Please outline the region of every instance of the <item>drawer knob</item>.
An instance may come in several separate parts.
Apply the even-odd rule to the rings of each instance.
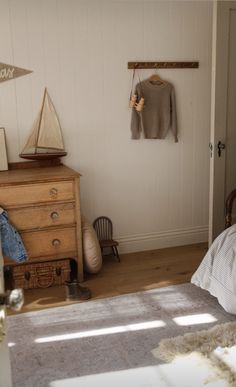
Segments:
[[[61,243],[62,242],[58,239],[54,239],[52,242],[52,244],[54,247],[58,247]]]
[[[58,193],[58,189],[56,188],[51,188],[50,191],[50,195],[53,199],[54,198],[56,197]]]
[[[57,219],[59,216],[58,212],[54,211],[56,212],[52,212],[50,216],[51,216],[51,219]]]

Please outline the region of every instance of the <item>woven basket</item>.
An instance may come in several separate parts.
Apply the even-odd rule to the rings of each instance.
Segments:
[[[70,270],[71,272],[70,263],[70,259],[65,259],[67,260],[62,260],[46,262],[26,264],[21,264],[13,267],[12,271],[13,281],[13,288],[22,288],[26,289],[39,288],[45,288],[57,285],[61,285],[70,280]]]

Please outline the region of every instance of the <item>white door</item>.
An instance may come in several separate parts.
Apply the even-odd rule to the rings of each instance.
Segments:
[[[224,228],[225,218],[224,209],[225,201],[227,196],[232,190],[236,188],[236,175],[235,171],[236,161],[236,1],[220,1],[214,3],[213,26],[213,48],[212,52],[213,56],[212,61],[213,65],[212,76],[212,99],[211,122],[211,139],[212,155],[210,165],[210,189],[209,244]]]
[[[11,372],[9,354],[8,345],[6,336],[3,337],[3,341],[1,338],[2,336],[2,332],[6,333],[6,329],[5,306],[1,305],[0,306],[0,387],[12,387]],[[1,240],[0,242],[0,294],[4,294],[4,290],[3,271],[3,258],[1,252]]]

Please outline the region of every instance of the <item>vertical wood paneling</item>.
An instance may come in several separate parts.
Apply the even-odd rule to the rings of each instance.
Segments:
[[[186,122],[183,125],[183,133],[182,137],[183,145],[181,157],[182,158],[180,167],[182,172],[181,196],[183,200],[181,204],[181,215],[182,225],[191,227],[193,224],[193,190],[194,176],[193,172],[194,162],[194,127],[195,101],[194,78],[194,71],[190,71],[186,70],[186,74],[182,74],[181,84],[184,84],[183,89],[180,85],[180,88],[184,94],[180,100],[185,102],[181,104],[183,120]],[[183,33],[183,53],[185,57],[189,57],[196,58],[196,45],[198,40],[197,33],[198,33],[195,14],[197,5],[196,2],[187,2],[184,6]],[[184,82],[183,76],[187,81]],[[187,207],[189,211],[185,211]]]
[[[64,162],[82,172],[81,187],[82,211],[91,221],[97,216],[103,214],[112,217],[116,236],[124,237],[206,226],[208,219],[208,153],[210,106],[211,39],[211,23],[212,3],[208,1],[144,1],[128,0],[122,1],[48,0],[0,0],[1,9],[0,20],[1,61],[34,70],[31,75],[0,84],[0,126],[6,126],[10,160],[15,161],[41,104],[43,89],[47,86],[61,121],[68,156]],[[159,70],[159,74],[174,85],[176,92],[180,143],[174,144],[171,132],[165,140],[147,140],[131,141],[130,136],[130,112],[128,102],[132,74],[127,68],[127,61],[136,60],[198,60],[200,64],[199,70]],[[145,70],[139,73],[142,80],[153,71]]]
[[[28,110],[25,115],[24,122],[20,130],[20,147],[21,149],[27,139],[32,126],[41,106],[43,96],[44,88],[46,85],[46,75],[44,57],[44,40],[43,36],[44,32],[43,25],[43,2],[39,2],[28,0],[24,0],[26,17],[26,22],[27,34],[24,39],[27,43],[28,51],[28,67],[34,72],[29,76],[29,80],[22,78],[22,82],[25,82],[25,86],[19,96],[19,105],[22,99],[26,98],[27,93],[29,93],[30,99],[28,106]],[[19,6],[23,7],[23,3],[19,2]]]
[[[26,4],[25,0],[21,2],[14,0],[9,1],[9,8],[10,22],[13,57],[13,61],[14,65],[31,70],[29,60],[29,53],[28,40],[26,37],[28,36],[27,19]],[[25,77],[19,78],[18,82],[14,82],[15,99],[16,107],[16,115],[17,127],[13,131],[15,139],[15,151],[19,154],[23,145],[21,137],[21,133],[27,133],[29,128],[32,124],[32,115],[28,113],[32,110],[30,88],[31,76],[27,76]]]
[[[0,92],[0,103],[1,125],[6,128],[7,143],[7,147],[8,157],[13,158],[18,152],[18,141],[16,141],[18,131],[16,97],[15,86],[14,81],[10,81],[1,83]],[[0,19],[1,31],[0,36],[1,58],[2,58],[1,62],[8,63],[14,62],[13,38],[12,36],[13,34],[11,26],[12,27],[10,2],[6,0],[2,0],[0,5],[1,5]]]
[[[205,167],[209,162],[209,153],[208,146],[210,138],[210,126],[209,103],[211,96],[209,87],[202,96],[202,91],[209,82],[211,75],[211,55],[208,54],[211,52],[211,32],[212,28],[211,17],[211,8],[209,3],[205,2],[202,8],[196,7],[195,13],[196,17],[196,27],[198,40],[196,46],[196,53],[198,57],[204,58],[200,69],[200,74],[194,74],[195,106],[193,123],[194,129],[194,153],[193,174],[194,178],[193,185],[193,204],[197,201],[202,203],[198,211],[193,210],[193,225],[202,224],[208,213],[209,171],[208,169],[203,176],[202,171],[207,167]],[[202,23],[201,28],[199,28],[198,20],[202,20],[206,14],[209,20],[209,24]],[[204,40],[206,38],[206,44],[202,45],[200,42]],[[199,130],[200,127],[203,130]],[[200,186],[203,189],[199,189]]]

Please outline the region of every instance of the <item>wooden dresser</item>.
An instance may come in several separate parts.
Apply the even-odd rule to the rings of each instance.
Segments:
[[[76,260],[78,273],[78,280],[83,282],[83,266],[81,232],[81,218],[80,207],[79,184],[80,174],[69,168],[63,165],[58,166],[35,168],[16,169],[0,172],[0,206],[8,211],[10,221],[17,229],[20,233],[23,240],[29,256],[29,262],[38,262],[55,260],[65,258],[72,258]],[[14,266],[15,262],[4,256],[5,264]]]

